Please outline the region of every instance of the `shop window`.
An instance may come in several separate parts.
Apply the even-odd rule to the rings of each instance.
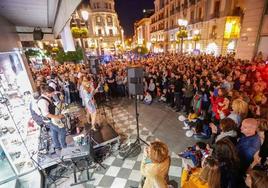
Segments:
[[[0,105],[0,112],[1,116],[0,123],[1,127],[0,142],[0,183],[1,187],[7,187],[2,184],[8,181],[9,186],[10,182],[19,187],[39,187],[40,179],[40,175],[31,177],[36,181],[32,182],[31,180],[25,179],[27,181],[20,182],[19,177],[36,169],[31,158],[32,157],[36,160],[37,155],[30,155],[29,151],[36,153],[38,152],[38,139],[40,131],[39,126],[35,124],[29,125],[31,115],[29,109],[31,98],[32,87],[21,56],[19,52],[7,52],[5,53],[0,53],[0,96],[1,100]],[[38,67],[38,63],[33,63],[33,67]],[[37,57],[35,60],[37,62]]]

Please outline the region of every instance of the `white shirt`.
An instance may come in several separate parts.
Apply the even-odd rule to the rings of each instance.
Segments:
[[[145,102],[151,102],[152,100],[152,96],[149,94],[147,94],[144,99]]]
[[[48,106],[49,108],[49,102],[44,99],[41,98],[38,102],[37,105],[38,106],[40,110],[42,115],[45,117],[47,117],[48,114],[50,114],[49,110]],[[52,102],[51,99],[50,100],[47,96],[43,95],[40,95],[43,97],[47,99]]]
[[[150,92],[151,91],[154,91],[155,89],[155,84],[154,83],[150,83],[148,88]]]
[[[51,81],[50,81],[48,85],[54,89],[56,92],[57,86],[55,83],[57,81],[53,80]]]

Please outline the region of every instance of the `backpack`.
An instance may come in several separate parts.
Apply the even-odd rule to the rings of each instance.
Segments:
[[[30,103],[30,109],[29,107],[31,115],[33,120],[38,124],[36,125],[42,126],[46,123],[43,121],[43,117],[35,112],[32,107],[32,103]]]

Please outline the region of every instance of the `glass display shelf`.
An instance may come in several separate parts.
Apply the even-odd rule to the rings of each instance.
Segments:
[[[0,182],[4,180],[12,177],[15,176],[15,173],[12,168],[6,156],[4,151],[0,145],[0,170],[1,168],[0,173]]]
[[[18,52],[12,52],[10,53],[0,53],[0,155],[2,160],[0,162],[0,188],[5,187],[11,188],[19,186],[23,182],[27,184],[24,180],[20,181],[24,178],[35,171],[40,180],[40,175],[32,159],[32,157],[36,159],[38,156],[34,155],[38,150],[40,127],[30,122],[31,114],[29,108],[31,100],[31,94],[32,88],[22,60]],[[39,188],[41,184],[35,187]],[[33,182],[29,179],[29,183]]]

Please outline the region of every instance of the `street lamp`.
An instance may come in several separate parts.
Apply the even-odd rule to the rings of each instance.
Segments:
[[[201,37],[200,32],[199,30],[194,30],[193,35],[194,33],[193,38],[194,43],[195,41],[194,45],[195,43],[194,48],[196,51],[196,45],[197,41],[199,41]]]
[[[89,12],[85,10],[82,10],[81,13],[81,15],[84,21],[87,21],[89,17]]]
[[[179,30],[177,34],[177,38],[180,38],[181,42],[181,46],[180,50],[182,54],[183,52],[183,46],[184,38],[186,38],[188,34],[187,31],[186,26],[187,28],[188,22],[188,21],[184,19],[178,19]]]

